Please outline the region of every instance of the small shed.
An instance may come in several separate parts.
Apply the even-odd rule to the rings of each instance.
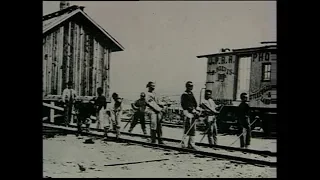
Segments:
[[[125,50],[121,44],[84,12],[84,7],[75,5],[71,6],[63,0],[60,4],[60,10],[42,17],[43,23],[43,100],[60,101],[62,92],[66,88],[68,80],[74,83],[73,87],[80,98],[90,98],[96,95],[96,89],[101,86],[104,90],[105,95],[110,101],[110,69],[111,53],[121,51]]]

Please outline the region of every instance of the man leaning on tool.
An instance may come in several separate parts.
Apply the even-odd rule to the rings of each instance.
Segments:
[[[240,147],[243,148],[248,148],[248,147],[250,144],[251,135],[251,131],[249,119],[250,113],[250,107],[247,103],[247,95],[246,93],[242,93],[240,94],[241,102],[238,107],[237,111],[238,125],[239,132],[238,133],[240,136]]]
[[[138,123],[138,119],[140,121],[141,127],[144,134],[145,135],[147,135],[145,124],[145,111],[146,107],[145,96],[146,96],[144,92],[143,91],[140,95],[140,99],[136,100],[135,103],[132,104],[133,109],[136,110],[133,116],[133,121],[131,123],[129,131],[131,133],[133,129],[136,125]]]
[[[161,121],[162,117],[161,113],[163,110],[163,106],[159,101],[157,97],[155,91],[154,93],[155,87],[155,83],[153,82],[147,82],[149,83],[145,86],[148,88],[148,92],[146,92],[146,106],[147,104],[146,112],[151,122],[150,123],[150,127],[151,143],[156,143],[156,135],[158,139],[158,144],[164,144],[161,138],[162,134],[162,130]]]
[[[198,114],[196,109],[197,107],[197,103],[195,98],[192,92],[193,88],[193,83],[190,81],[189,80],[186,84],[186,90],[181,96],[181,105],[183,110],[184,120],[184,134],[185,135],[189,136],[188,141],[186,144],[184,136],[183,138],[183,146],[184,148],[187,143],[188,144],[187,148],[196,149],[195,146],[195,133],[196,129],[195,124],[195,117]]]
[[[72,89],[72,86],[73,84],[70,80],[67,84],[67,88],[63,90],[62,96],[62,100],[64,104],[64,112],[65,126],[68,126],[71,120],[72,113],[74,101],[76,97],[76,91]]]
[[[204,111],[206,115],[205,120],[204,119],[207,128],[207,132],[208,140],[210,145],[213,144],[217,145],[217,136],[218,130],[217,132],[216,115],[218,113],[216,110],[217,106],[213,100],[212,99],[211,94],[212,96],[212,91],[210,90],[206,90],[205,93],[205,97],[204,101],[200,104],[200,106]],[[212,144],[212,139],[213,139],[213,143]]]

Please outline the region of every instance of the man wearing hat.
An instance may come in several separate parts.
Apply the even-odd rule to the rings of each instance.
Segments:
[[[196,125],[195,126],[196,116],[200,115],[197,109],[197,103],[195,98],[192,92],[193,88],[193,83],[190,81],[189,80],[186,84],[186,90],[181,96],[181,105],[183,110],[184,120],[184,135],[186,135],[190,138],[186,140],[188,141],[186,143],[184,138],[182,141],[184,143],[182,144],[184,148],[187,144],[187,148],[194,149],[196,149],[195,145],[195,141]]]
[[[161,138],[162,136],[162,128],[161,123],[163,107],[164,107],[162,103],[160,103],[157,97],[155,91],[154,93],[155,87],[155,83],[150,81],[146,86],[148,89],[148,91],[146,93],[146,106],[147,104],[146,111],[148,118],[149,116],[150,122],[150,127],[151,143],[156,143],[156,139],[158,139],[158,144],[164,144]]]
[[[238,107],[237,111],[238,125],[239,132],[238,133],[240,136],[240,147],[243,148],[248,148],[249,144],[250,146],[251,132],[250,123],[249,119],[250,113],[250,107],[247,103],[247,98],[248,100],[247,93],[241,93],[240,96],[241,102]]]
[[[132,108],[136,111],[135,112],[133,116],[133,122],[132,120],[131,125],[129,131],[131,133],[133,129],[136,125],[138,123],[138,119],[140,121],[141,127],[144,134],[145,135],[147,135],[145,124],[145,113],[146,105],[145,96],[146,96],[144,92],[143,91],[140,95],[140,99],[131,104]]]
[[[64,112],[65,122],[65,126],[67,126],[69,125],[71,120],[73,107],[74,101],[76,97],[76,91],[73,89],[72,88],[73,84],[70,80],[67,84],[67,88],[63,90],[62,96],[62,100],[64,104]]]

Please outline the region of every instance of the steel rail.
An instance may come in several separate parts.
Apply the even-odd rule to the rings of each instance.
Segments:
[[[263,156],[270,156],[275,157],[277,156],[277,152],[265,151],[250,149],[245,149],[234,147],[219,145],[212,145],[205,143],[201,143],[197,142],[194,144],[198,145],[196,146],[205,147],[217,149],[221,149],[233,152],[233,151],[237,151],[239,152],[255,154]],[[148,135],[131,133],[121,131],[123,132],[119,132],[122,134],[134,137],[149,138],[151,137]],[[165,141],[179,143],[181,140],[163,137],[161,139]],[[89,128],[89,130],[100,132],[104,132],[104,130],[102,129],[93,128]],[[76,128],[78,126],[74,125],[70,125],[68,126]],[[112,130],[113,131],[108,131],[112,133],[116,133],[116,132]],[[50,122],[49,122],[45,122],[48,124],[54,124]]]
[[[276,152],[264,151],[255,150],[251,149],[243,149],[235,147],[226,146],[218,145],[212,145],[204,143],[200,143],[196,142],[195,144],[198,146],[202,146],[205,147],[222,149],[232,151],[238,151],[242,152],[255,154],[267,156],[276,156]],[[148,138],[151,136],[141,134],[137,134],[125,132],[119,132],[125,135],[134,136],[139,137]],[[49,105],[51,104],[43,103],[43,106],[61,111],[65,110],[63,109],[65,108]],[[180,142],[180,140],[168,138],[163,137],[162,139],[169,142]],[[99,132],[103,132],[104,130],[102,129],[90,128],[90,130],[94,130]],[[51,122],[47,122],[45,123],[53,124],[55,124]],[[69,125],[72,127],[76,127],[76,125]],[[91,116],[92,120],[96,118]],[[73,110],[72,114],[75,115],[75,113]],[[114,133],[116,132],[112,131],[110,132]]]
[[[277,162],[273,162],[261,160],[247,158],[229,155],[210,152],[201,151],[197,150],[183,148],[179,147],[171,146],[160,144],[155,144],[147,142],[139,141],[138,140],[126,139],[121,137],[117,140],[119,140],[122,142],[124,142],[138,144],[154,147],[162,148],[168,150],[168,149],[177,151],[182,152],[192,153],[192,154],[205,156],[217,158],[222,159],[237,161],[244,162],[248,164],[257,165],[262,165],[266,166],[275,167],[277,166]],[[68,132],[72,134],[77,133],[77,129],[69,127],[65,127],[54,125],[43,123],[43,126],[52,128],[53,129],[59,129]],[[104,137],[105,136],[101,133],[95,132],[83,132],[83,135],[100,137]],[[111,136],[111,138],[109,135],[108,140],[116,140],[116,138]]]

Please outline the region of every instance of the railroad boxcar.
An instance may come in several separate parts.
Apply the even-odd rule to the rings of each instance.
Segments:
[[[199,58],[207,58],[207,74],[206,87],[203,89],[208,89],[212,90],[213,99],[218,104],[222,104],[224,105],[220,115],[218,124],[221,131],[228,129],[232,125],[236,123],[235,111],[235,107],[239,105],[240,101],[240,93],[248,93],[248,99],[252,114],[251,121],[253,121],[257,115],[263,121],[258,121],[262,124],[255,123],[255,125],[261,126],[266,134],[270,134],[271,130],[275,127],[276,120],[277,92],[276,86],[277,82],[277,44],[274,45],[267,45],[259,47],[239,49],[222,49],[220,53],[197,56]]]

